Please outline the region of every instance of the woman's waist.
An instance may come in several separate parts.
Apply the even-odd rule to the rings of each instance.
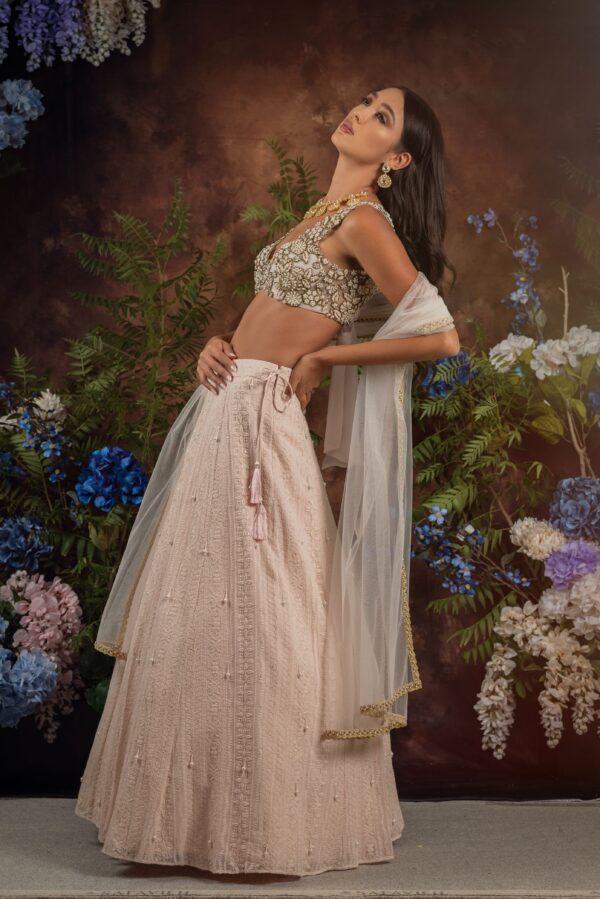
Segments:
[[[260,291],[254,298],[245,311],[232,337],[231,343],[240,360],[244,357],[267,360],[275,364],[293,367],[301,356],[322,348],[335,338],[341,327],[338,323],[321,314],[302,308],[289,306]]]

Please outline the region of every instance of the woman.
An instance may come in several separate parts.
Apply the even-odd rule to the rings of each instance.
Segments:
[[[427,104],[405,86],[371,90],[330,136],[340,155],[327,193],[287,235],[259,252],[255,266],[256,293],[234,333],[209,339],[198,361],[199,386],[169,432],[146,492],[98,629],[96,647],[116,660],[103,714],[82,780],[75,813],[96,823],[105,854],[138,862],[189,865],[219,873],[264,872],[304,875],[390,859],[404,823],[396,792],[390,745],[390,729],[406,725],[406,693],[419,687],[407,606],[411,490],[409,389],[413,362],[458,353],[458,338],[450,315],[435,287],[443,272],[442,138],[437,120]],[[332,375],[325,446],[335,463],[348,466],[339,526],[335,524],[305,418],[311,394],[330,370]],[[391,312],[372,341],[331,346],[353,336],[358,314],[379,287]],[[364,367],[356,384],[356,364]]]

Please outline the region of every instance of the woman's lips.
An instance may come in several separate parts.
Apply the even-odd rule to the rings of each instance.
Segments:
[[[353,131],[351,127],[345,122],[343,122],[340,127],[340,130],[353,135]]]

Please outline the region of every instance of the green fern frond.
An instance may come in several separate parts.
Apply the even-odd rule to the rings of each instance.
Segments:
[[[465,444],[465,448],[461,456],[464,465],[472,467],[489,445],[492,435],[489,433],[485,432],[480,434],[475,435]]]
[[[15,347],[9,368],[9,375],[11,380],[14,379],[18,384],[20,392],[26,396],[31,390],[36,379],[31,360],[25,354],[21,354]]]
[[[592,197],[596,198],[600,197],[600,179],[591,174],[580,167],[563,155],[557,157],[561,167],[566,176],[578,189],[583,191]]]

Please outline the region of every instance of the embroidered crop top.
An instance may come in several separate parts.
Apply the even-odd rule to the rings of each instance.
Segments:
[[[364,270],[343,268],[325,258],[320,249],[320,241],[354,208],[360,205],[370,205],[379,210],[386,217],[393,229],[393,221],[382,205],[369,200],[362,200],[321,218],[297,237],[282,245],[282,241],[290,234],[293,228],[276,241],[264,247],[256,256],[254,268],[255,291],[263,290],[270,296],[288,305],[303,307],[322,314],[342,324],[349,324],[355,321],[362,306],[377,290],[375,283]]]

